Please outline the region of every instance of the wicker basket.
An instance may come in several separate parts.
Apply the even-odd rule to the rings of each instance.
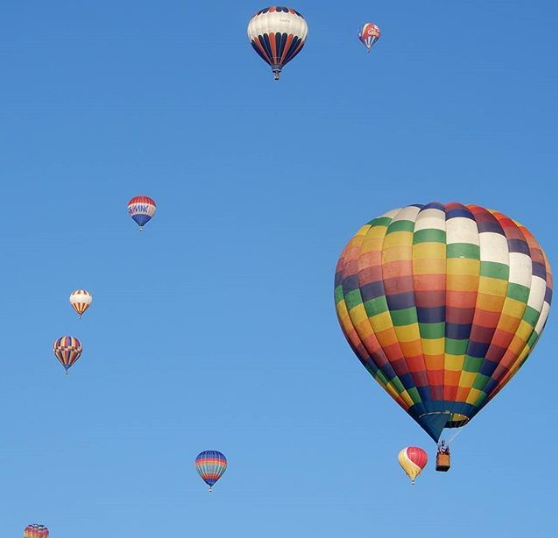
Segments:
[[[450,468],[450,456],[449,454],[445,454],[439,453],[436,458],[436,470],[442,472],[447,472]]]

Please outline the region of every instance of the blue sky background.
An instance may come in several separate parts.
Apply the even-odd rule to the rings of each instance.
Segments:
[[[1,275],[2,347],[0,385],[0,537],[19,536],[27,523],[46,523],[53,538],[200,536],[259,537],[429,536],[442,532],[452,536],[547,537],[554,525],[556,476],[547,456],[556,449],[556,327],[553,317],[528,365],[455,441],[452,470],[446,475],[434,472],[432,460],[413,489],[395,460],[400,448],[417,443],[434,456],[434,443],[376,384],[353,355],[338,327],[332,298],[334,269],[341,249],[362,223],[392,208],[419,202],[456,200],[496,208],[529,226],[556,266],[557,36],[555,1],[360,1],[296,1],[311,28],[306,47],[277,82],[246,41],[246,26],[251,15],[265,5],[250,1],[3,1],[0,7],[0,177],[2,189]],[[204,449],[219,449],[229,457],[229,468],[211,496],[193,468],[194,456]],[[67,333],[82,339],[85,353],[66,378],[51,351],[53,340]],[[126,213],[127,200],[141,193],[156,199],[159,212],[141,235]],[[69,292],[82,286],[94,293],[94,305],[80,322],[67,302]],[[370,20],[380,25],[383,36],[369,56],[355,36],[360,24]]]

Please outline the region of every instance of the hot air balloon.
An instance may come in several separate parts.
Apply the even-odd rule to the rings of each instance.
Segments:
[[[156,203],[152,198],[145,196],[137,196],[128,201],[128,212],[133,220],[138,224],[140,231],[142,231],[145,224],[151,220],[156,211]]]
[[[81,318],[83,314],[88,309],[91,304],[93,299],[91,294],[87,291],[82,289],[74,291],[69,298],[70,303],[76,312],[79,316]]]
[[[27,526],[24,530],[23,534],[24,538],[49,538],[49,533],[48,528],[42,525],[33,524]]]
[[[465,425],[498,394],[525,362],[543,331],[549,312],[552,293],[552,277],[547,259],[540,245],[526,228],[499,212],[474,205],[430,203],[393,210],[363,226],[344,248],[338,263],[335,282],[336,309],[339,321],[346,338],[365,368],[402,408],[437,442],[445,428],[459,428]]]
[[[55,341],[53,348],[54,354],[65,369],[67,374],[70,367],[80,358],[83,349],[80,341],[76,338],[68,336],[64,336]]]
[[[227,459],[220,451],[204,451],[198,455],[195,461],[195,465],[198,472],[201,477],[209,486],[209,490],[211,493],[213,485],[221,478],[227,467]]]
[[[308,32],[308,26],[303,16],[294,9],[277,6],[273,6],[257,12],[250,21],[248,27],[248,36],[254,49],[264,61],[268,63],[271,67],[275,80],[279,80],[282,68],[301,51],[305,43]]]
[[[415,480],[425,467],[428,461],[427,453],[423,449],[416,447],[408,447],[400,451],[398,458],[399,463],[411,480],[411,484],[415,485]]]
[[[359,39],[366,47],[368,54],[376,42],[380,39],[381,33],[379,27],[371,23],[367,23],[359,30],[358,35]]]

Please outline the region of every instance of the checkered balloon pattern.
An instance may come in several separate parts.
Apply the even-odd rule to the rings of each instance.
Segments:
[[[80,358],[83,350],[82,344],[76,337],[65,336],[56,340],[53,346],[53,352],[66,371]]]
[[[393,210],[363,226],[344,248],[338,263],[335,281],[335,299],[338,318],[347,340],[366,369],[402,408],[437,442],[444,428],[461,427],[470,421],[511,379],[525,362],[539,338],[548,317],[552,294],[552,279],[549,263],[540,245],[526,228],[499,212],[473,205],[429,203]]]

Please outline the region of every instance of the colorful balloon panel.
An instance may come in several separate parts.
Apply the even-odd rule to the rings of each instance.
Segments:
[[[379,27],[371,23],[367,23],[358,31],[358,36],[361,42],[366,46],[367,52],[369,52],[373,46],[379,39],[381,35],[381,32]]]
[[[49,538],[49,533],[48,528],[42,525],[33,524],[27,526],[24,530],[23,534],[24,538]]]
[[[335,292],[337,315],[345,336],[364,366],[397,403],[437,442],[444,428],[461,427],[469,421],[508,383],[528,357],[542,332],[548,316],[552,294],[552,280],[550,267],[542,248],[527,229],[501,213],[473,205],[431,203],[393,210],[363,226],[345,248],[339,260],[336,275]]]
[[[428,461],[427,453],[423,449],[416,447],[408,447],[402,450],[401,450],[398,456],[398,460],[405,473],[407,474],[413,484],[418,475],[422,472]]]
[[[212,486],[217,482],[224,473],[227,467],[227,459],[220,451],[204,451],[198,455],[195,461],[195,465],[198,472],[202,479],[209,485],[211,490]]]
[[[287,7],[273,6],[256,13],[249,22],[248,29],[248,36],[252,46],[258,55],[271,66],[275,79],[279,80],[282,68],[296,56],[303,49],[308,33],[308,26],[303,16],[295,10]]]
[[[156,212],[156,203],[152,198],[145,196],[137,196],[128,201],[128,212],[132,219],[137,223],[142,231],[143,226],[149,222]]]
[[[53,352],[66,371],[80,358],[83,349],[81,343],[76,337],[65,336],[56,340],[53,347]]]
[[[92,295],[88,291],[84,290],[76,290],[71,294],[69,299],[70,303],[80,318],[87,309],[88,309],[92,302]]]

